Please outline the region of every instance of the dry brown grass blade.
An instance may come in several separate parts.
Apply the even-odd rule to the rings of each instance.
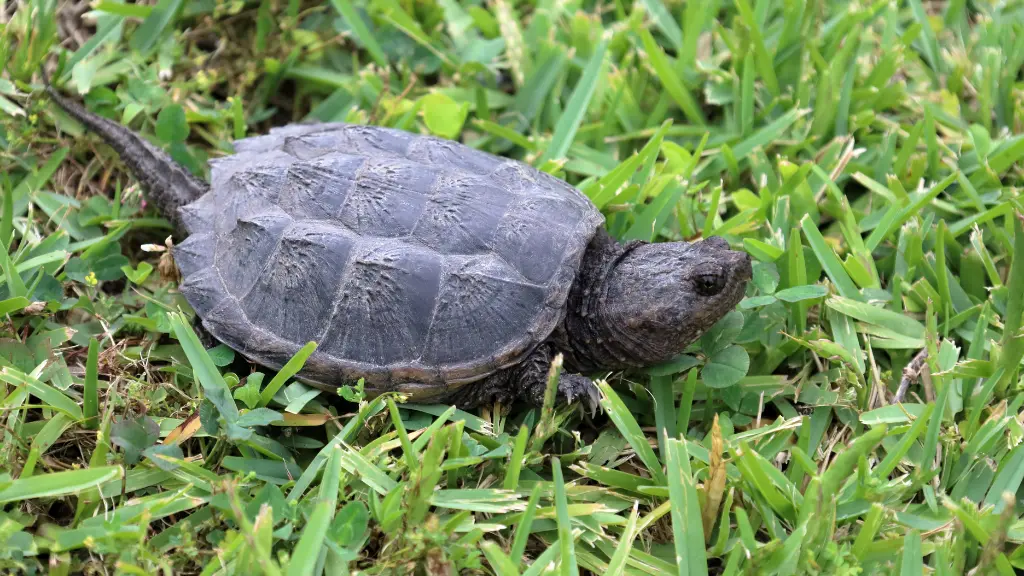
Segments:
[[[708,478],[704,485],[705,493],[705,504],[702,514],[703,525],[706,542],[709,542],[724,494],[726,482],[726,469],[723,454],[723,440],[717,413],[714,417],[711,433],[711,448],[709,455]]]
[[[163,444],[178,444],[192,437],[201,427],[201,423],[198,410],[197,410],[187,418],[170,432],[168,434],[163,441]]]
[[[331,419],[330,415],[325,413],[311,414],[297,414],[282,412],[282,421],[274,422],[272,425],[302,427],[309,427],[322,426]],[[410,439],[415,438],[410,433]]]

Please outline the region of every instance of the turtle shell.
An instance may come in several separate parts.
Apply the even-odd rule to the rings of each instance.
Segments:
[[[211,162],[211,189],[206,195],[180,210],[189,237],[173,252],[183,279],[179,289],[198,315],[207,331],[257,364],[278,369],[309,341],[318,343],[298,377],[315,386],[329,389],[364,378],[367,392],[399,390],[418,398],[436,396],[518,362],[549,335],[564,315],[565,302],[589,241],[605,219],[579,190],[528,165],[475,150],[460,143],[388,128],[332,123],[291,125],[236,142],[236,154]]]

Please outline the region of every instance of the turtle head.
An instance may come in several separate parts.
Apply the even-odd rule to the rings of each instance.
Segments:
[[[746,285],[752,276],[752,266],[748,253],[731,250],[724,238],[710,237],[695,243],[674,242],[642,244],[631,247],[617,261],[606,278],[601,313],[604,325],[614,333],[615,343],[632,364],[644,366],[666,361],[683,352],[685,348],[737,305],[744,295]]]

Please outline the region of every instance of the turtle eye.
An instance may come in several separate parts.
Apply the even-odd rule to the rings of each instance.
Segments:
[[[719,293],[724,288],[726,281],[725,275],[719,271],[710,271],[698,274],[694,279],[695,288],[698,293],[704,296],[712,296]]]

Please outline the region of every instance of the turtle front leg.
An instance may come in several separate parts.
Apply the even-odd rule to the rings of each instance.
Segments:
[[[590,415],[595,415],[600,404],[600,392],[593,380],[578,374],[564,373],[560,375],[558,384],[556,404],[570,404],[576,401],[581,401]],[[532,378],[521,381],[519,397],[524,400],[536,406],[542,406],[547,385],[547,378],[548,372],[544,371],[539,378]]]
[[[532,354],[516,365],[500,371],[480,381],[466,385],[443,400],[444,403],[452,403],[461,408],[473,407],[496,400],[506,403],[519,399],[535,406],[542,406],[547,385],[548,376],[554,353],[550,345],[545,344],[537,348]],[[558,397],[555,403],[565,405],[577,401],[582,401],[589,412],[593,415],[599,405],[600,395],[598,388],[592,380],[581,375],[562,372],[558,384]]]
[[[512,382],[518,398],[536,406],[542,406],[547,386],[552,361],[555,355],[553,347],[549,345],[542,345],[520,364],[514,368],[517,372]],[[600,395],[598,388],[592,380],[581,375],[562,371],[558,383],[556,404],[569,404],[575,401],[582,401],[592,415],[599,405]]]

